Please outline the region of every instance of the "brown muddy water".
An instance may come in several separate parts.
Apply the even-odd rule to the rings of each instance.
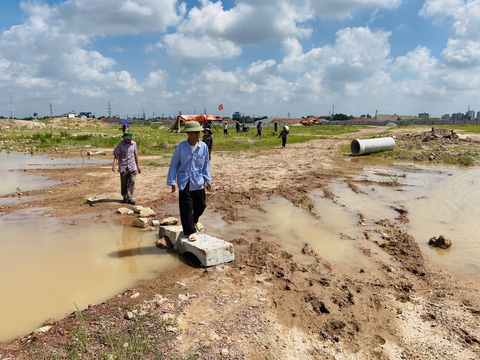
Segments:
[[[77,308],[82,309],[93,303],[99,303],[133,285],[140,279],[154,278],[164,269],[180,265],[177,257],[155,247],[154,243],[158,237],[157,232],[145,232],[129,226],[116,226],[106,215],[104,223],[85,227],[75,225],[77,218],[62,219],[43,215],[44,209],[18,211],[0,217],[0,227],[2,234],[0,241],[0,288],[2,292],[0,299],[0,341],[5,341],[30,332],[41,325],[45,320],[51,318],[60,319]]]
[[[13,193],[17,191],[26,191],[37,190],[47,186],[52,186],[59,183],[48,179],[47,181],[47,177],[23,172],[28,169],[49,168],[62,168],[84,166],[99,163],[105,163],[105,159],[83,157],[73,158],[55,158],[45,155],[31,155],[15,152],[0,151],[0,176],[2,180],[0,184],[0,196]],[[0,205],[4,205],[5,200],[0,198]]]
[[[390,207],[404,205],[409,212],[410,222],[402,226],[413,235],[429,258],[452,271],[467,274],[480,274],[478,257],[480,253],[479,223],[480,169],[461,169],[453,167],[430,167],[407,164],[383,164],[378,168],[371,166],[357,178],[405,184],[397,187],[359,186],[365,193],[355,193],[342,182],[334,182],[329,186],[336,197],[335,202],[323,198],[321,192],[311,193],[311,205],[320,216],[319,220],[283,199],[267,198],[262,201],[263,212],[246,208],[239,210],[245,220],[230,224],[223,221],[220,215],[208,209],[202,218],[208,234],[230,241],[244,237],[250,239],[258,237],[276,242],[306,263],[313,261],[300,252],[306,242],[326,260],[333,263],[344,263],[359,267],[372,266],[371,261],[355,246],[366,228],[376,228],[374,221],[384,217],[394,221],[399,214]],[[86,223],[80,218],[54,218],[44,215],[45,209],[17,211],[0,217],[0,290],[0,342],[31,332],[49,318],[61,318],[78,308],[82,309],[93,303],[99,303],[132,286],[140,279],[154,278],[164,270],[181,265],[180,258],[153,246],[158,237],[157,232],[146,232],[127,226],[117,226],[106,213],[103,223],[93,222],[91,226],[79,226],[75,223]],[[441,234],[449,237],[453,243],[452,250],[437,251],[427,246],[428,238]],[[365,227],[357,226],[360,211],[368,219]]]

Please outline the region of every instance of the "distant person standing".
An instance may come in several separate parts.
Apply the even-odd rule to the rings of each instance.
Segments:
[[[274,131],[277,132],[278,128],[278,124],[276,121],[274,124]]]
[[[178,183],[179,195],[179,204],[180,216],[184,235],[187,236],[189,241],[196,241],[196,232],[200,233],[204,231],[204,227],[199,221],[200,216],[202,215],[206,207],[206,202],[205,187],[209,192],[211,188],[210,164],[207,145],[203,142],[199,141],[200,133],[203,129],[201,125],[196,121],[187,122],[182,132],[188,134],[188,139],[179,143],[175,149],[170,163],[167,178],[167,185],[172,187],[172,193],[176,191],[176,186]]]
[[[226,121],[224,121],[224,135],[228,135],[228,122]]]
[[[262,127],[262,122],[259,122],[257,125],[257,132],[256,137],[261,137]]]
[[[236,126],[236,131],[237,133],[240,132],[240,124],[238,121],[235,126]]]
[[[117,144],[113,152],[114,159],[112,166],[112,171],[114,172],[118,171],[120,173],[121,187],[121,193],[123,197],[122,202],[134,205],[136,203],[133,199],[133,195],[136,175],[141,173],[141,170],[138,164],[137,145],[135,141],[133,141],[134,135],[129,131],[125,131],[122,137],[123,140]],[[117,166],[117,161],[118,163],[118,169]]]
[[[282,140],[282,147],[284,148],[286,147],[287,135],[289,134],[289,130],[288,126],[284,126],[278,137],[279,139],[281,136]]]
[[[129,128],[128,122],[127,124],[125,121],[122,121],[123,126],[119,129],[122,130],[122,133],[125,133],[126,129]]]
[[[209,154],[209,160],[211,160],[211,152],[214,146],[214,141],[212,133],[212,131],[210,128],[206,128],[203,130],[204,134],[202,140],[207,146]]]

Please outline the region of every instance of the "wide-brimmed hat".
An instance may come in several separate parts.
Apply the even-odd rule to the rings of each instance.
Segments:
[[[132,133],[133,132],[127,131],[125,131],[122,137],[124,139],[133,139],[134,137]]]
[[[184,133],[193,132],[201,132],[204,130],[200,123],[196,121],[190,121],[186,123],[184,129],[180,132]]]
[[[203,130],[204,132],[208,132],[213,133],[211,129],[207,127],[208,128],[204,128]]]

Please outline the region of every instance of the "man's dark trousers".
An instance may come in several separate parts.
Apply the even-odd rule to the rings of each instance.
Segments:
[[[187,183],[185,189],[179,192],[179,200],[180,216],[183,229],[184,235],[187,236],[196,232],[195,224],[198,222],[199,218],[203,213],[206,207],[205,189],[195,190],[193,191],[189,190],[189,183]]]

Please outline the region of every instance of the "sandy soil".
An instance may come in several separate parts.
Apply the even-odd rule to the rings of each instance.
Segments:
[[[93,305],[84,311],[85,316],[99,316],[117,324],[129,323],[124,318],[125,309],[146,310],[158,315],[175,314],[175,321],[170,330],[178,337],[168,347],[167,359],[192,351],[198,359],[480,359],[480,310],[479,277],[462,277],[437,268],[427,262],[414,239],[402,227],[409,215],[400,209],[398,219],[375,219],[382,231],[366,228],[363,215],[359,214],[359,225],[365,227],[365,237],[356,244],[375,263],[374,267],[362,269],[329,264],[306,243],[302,251],[313,259],[311,265],[303,265],[276,244],[263,240],[264,234],[257,229],[235,236],[236,258],[234,262],[207,269],[196,266],[188,261],[181,269],[150,281],[145,281],[100,305]],[[346,154],[339,154],[339,146],[350,142],[358,133],[300,144],[288,144],[286,149],[276,148],[259,153],[245,152],[236,154],[214,153],[212,163],[213,191],[207,195],[207,203],[228,222],[239,221],[238,205],[248,205],[259,210],[260,199],[266,195],[282,196],[308,211],[308,194],[315,189],[323,189],[325,197],[333,199],[328,183],[333,179],[348,183],[353,192],[358,190],[350,176],[362,170],[360,166],[346,161]],[[20,207],[53,205],[52,215],[91,214],[92,221],[98,221],[98,213],[119,208],[119,179],[109,165],[85,168],[51,170],[52,179],[64,180],[57,188],[33,192],[47,195],[43,199],[16,206],[7,206],[1,211],[8,212]],[[165,185],[167,168],[143,166],[136,185],[135,198],[140,205],[152,207],[160,217],[177,215],[169,204],[177,203],[177,196]],[[32,334],[0,347],[0,359],[28,359],[34,356],[26,350],[25,344],[33,341],[47,352],[62,354],[58,343],[68,341],[72,316],[53,323],[52,329],[42,335]],[[364,244],[373,241],[378,247],[378,252],[367,250]],[[88,322],[90,332],[100,331],[97,322]],[[385,263],[381,251],[389,253],[394,263]],[[91,196],[99,200],[90,205],[85,201]],[[117,216],[118,222],[131,221],[125,217]],[[370,128],[362,131],[374,133],[379,129]]]

